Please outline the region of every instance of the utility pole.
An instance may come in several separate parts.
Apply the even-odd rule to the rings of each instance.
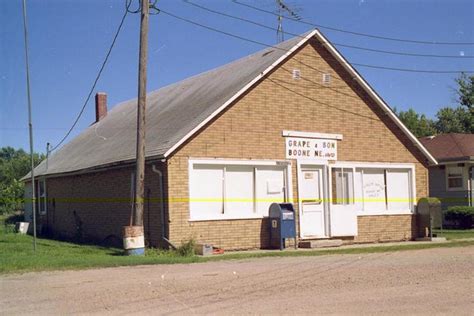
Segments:
[[[143,226],[144,185],[145,173],[145,122],[146,100],[146,91],[148,43],[148,31],[149,9],[149,0],[140,0],[141,7],[140,14],[141,15],[140,32],[139,64],[138,85],[137,123],[137,136],[136,159],[135,188],[135,205],[134,210],[133,225],[138,226]]]
[[[34,157],[33,136],[33,132],[31,102],[30,85],[29,68],[28,45],[27,17],[26,12],[26,0],[23,0],[23,14],[24,36],[25,50],[26,72],[27,95],[28,103],[28,118],[29,132],[30,154],[30,165],[31,169],[30,176],[31,174],[32,195],[31,202],[32,206],[33,224],[33,249],[36,253],[36,239],[37,235],[36,228],[36,200],[34,168]]]

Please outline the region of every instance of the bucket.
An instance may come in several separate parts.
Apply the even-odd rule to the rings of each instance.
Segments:
[[[144,234],[143,230],[143,226],[123,226],[123,246],[126,255],[144,255],[145,253]]]
[[[31,223],[27,222],[17,222],[15,227],[17,232],[21,234],[26,234],[28,232],[29,224]]]

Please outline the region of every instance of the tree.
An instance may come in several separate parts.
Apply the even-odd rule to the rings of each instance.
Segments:
[[[446,107],[439,110],[436,115],[437,119],[435,125],[438,133],[474,133],[473,117],[469,110],[467,110],[463,107],[459,106],[460,107],[454,108]]]
[[[420,137],[434,135],[440,133],[474,133],[474,75],[468,76],[463,73],[455,80],[458,86],[456,93],[458,96],[458,103],[457,107],[446,107],[442,108],[437,112],[435,121],[427,118],[422,114],[421,115],[411,108],[407,111],[401,111],[397,113],[396,109],[394,110],[401,120],[415,136]]]
[[[441,109],[437,114],[440,132],[446,133],[447,132],[474,133],[474,75],[469,76],[463,73],[455,80],[457,82],[458,88],[456,92],[458,96],[458,100],[459,104],[457,108],[449,110],[446,108]]]
[[[16,150],[11,147],[2,147],[0,150],[0,214],[5,213],[10,213],[21,207],[24,191],[24,186],[20,179],[30,171],[30,156],[22,149]],[[45,157],[43,154],[34,153],[33,157],[35,166],[39,164]]]
[[[396,109],[394,110],[400,119],[404,124],[416,137],[420,137],[429,136],[436,134],[435,124],[434,124],[433,120],[429,119],[423,114],[419,115],[414,109],[411,108],[407,111],[400,111],[398,114]]]
[[[459,99],[459,104],[466,107],[471,114],[474,115],[474,75],[468,76],[464,73],[462,73],[459,78],[455,79],[455,80],[458,85],[458,91],[457,91]]]

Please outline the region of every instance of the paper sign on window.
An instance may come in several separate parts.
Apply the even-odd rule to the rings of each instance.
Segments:
[[[280,181],[276,180],[268,180],[267,183],[267,194],[278,194],[282,192],[282,186]]]

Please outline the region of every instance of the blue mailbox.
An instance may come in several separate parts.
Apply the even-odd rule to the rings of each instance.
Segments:
[[[295,212],[292,203],[272,203],[269,210],[271,243],[272,247],[278,240],[280,251],[285,247],[285,238],[293,238],[295,242],[295,248],[297,248],[296,232],[295,223]]]

